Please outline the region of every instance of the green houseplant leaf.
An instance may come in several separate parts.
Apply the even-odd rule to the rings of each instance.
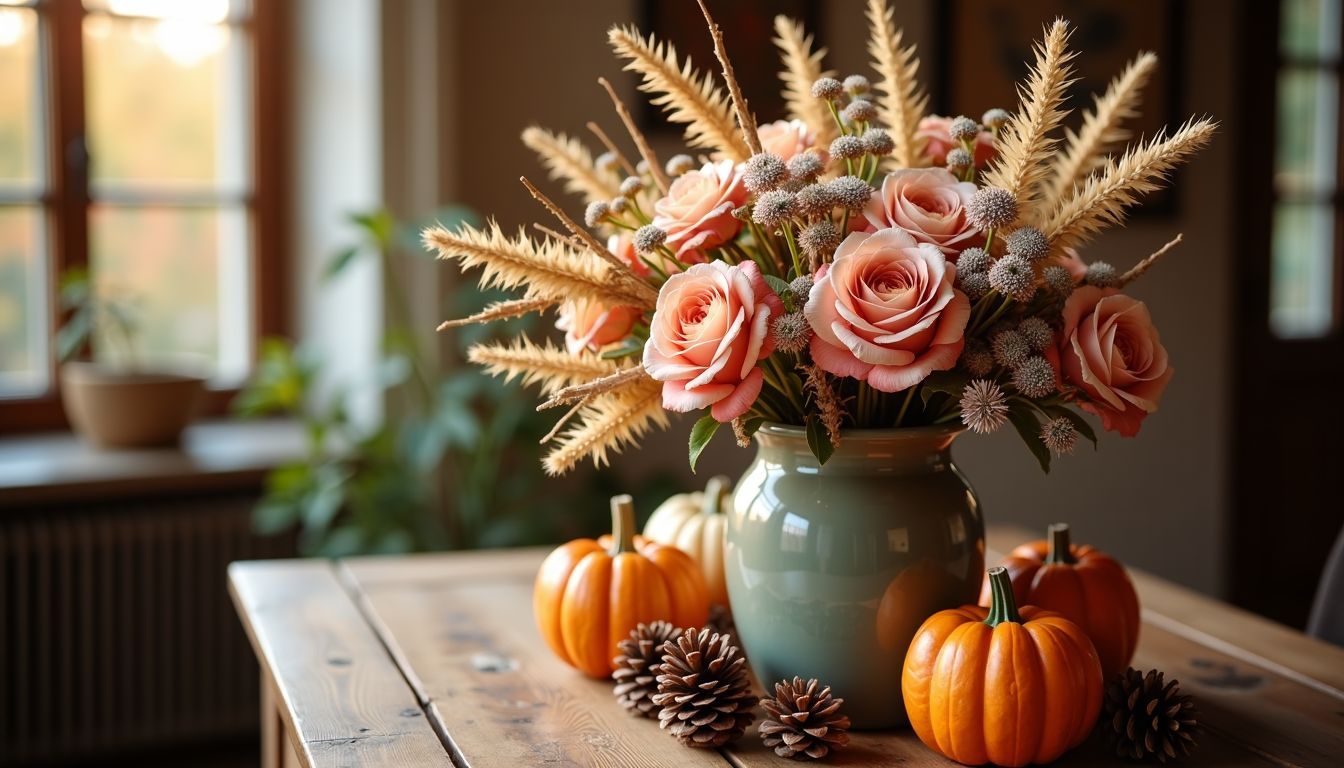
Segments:
[[[699,456],[716,433],[721,423],[714,419],[712,415],[706,414],[697,421],[692,428],[689,439],[689,460],[690,468],[694,473]]]

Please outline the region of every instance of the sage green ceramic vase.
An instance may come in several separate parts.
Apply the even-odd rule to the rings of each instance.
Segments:
[[[824,467],[813,457],[801,428],[766,424],[756,433],[757,456],[735,488],[725,547],[725,571],[734,621],[751,667],[768,691],[775,680],[817,677],[842,699],[855,729],[893,728],[907,723],[901,696],[901,673],[905,653],[916,630],[933,612],[977,601],[984,567],[983,517],[977,497],[950,457],[950,448],[960,429],[935,427],[848,431]]]

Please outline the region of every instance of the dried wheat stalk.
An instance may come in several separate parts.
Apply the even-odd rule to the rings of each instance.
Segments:
[[[880,121],[886,125],[895,144],[893,158],[897,166],[905,168],[919,167],[927,164],[923,156],[922,143],[918,136],[918,124],[926,109],[928,97],[919,87],[916,77],[919,65],[914,46],[902,47],[903,32],[894,25],[893,12],[885,0],[869,0],[866,13],[871,29],[868,52],[873,58],[872,65],[880,77],[874,87],[882,94],[878,104]]]
[[[548,340],[539,345],[520,335],[510,343],[493,342],[474,345],[468,349],[468,362],[484,366],[488,374],[504,377],[506,382],[519,377],[523,385],[541,384],[542,392],[548,395],[567,386],[606,376],[616,371],[616,364],[588,351],[573,354],[555,346]]]
[[[802,25],[783,15],[777,15],[774,21],[776,36],[773,41],[779,49],[784,67],[779,76],[784,83],[784,94],[789,116],[806,124],[816,139],[816,146],[827,147],[837,134],[837,128],[829,112],[822,102],[811,95],[811,86],[818,78],[835,75],[833,71],[824,71],[821,66],[827,49],[813,50],[814,37],[806,34]]]
[[[566,191],[580,195],[588,202],[610,199],[619,194],[619,182],[610,176],[601,173],[595,168],[591,152],[577,139],[532,125],[523,131],[521,137],[525,146],[537,153],[553,179],[563,179]]]
[[[553,306],[558,302],[549,298],[541,298],[529,299],[522,299],[494,302],[488,305],[482,310],[467,317],[443,322],[435,330],[442,331],[446,329],[518,317],[535,312],[540,312]]]
[[[661,401],[661,383],[651,379],[642,379],[630,387],[599,396],[579,412],[581,423],[565,432],[554,449],[544,460],[544,468],[549,475],[555,476],[570,470],[585,458],[591,457],[595,465],[600,467],[608,462],[608,453],[634,443],[654,425],[666,429],[668,418]]]

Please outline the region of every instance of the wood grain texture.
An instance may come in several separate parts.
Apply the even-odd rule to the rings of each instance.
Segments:
[[[266,677],[274,683],[280,712],[290,741],[302,764],[309,766],[452,765],[451,760],[402,675],[325,560],[238,562],[229,567],[230,591]]]

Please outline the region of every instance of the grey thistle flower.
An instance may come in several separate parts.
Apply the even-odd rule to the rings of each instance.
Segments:
[[[956,285],[971,301],[975,301],[987,295],[991,288],[990,280],[987,274],[983,272],[962,271],[958,269]]]
[[[961,361],[963,368],[973,376],[982,377],[987,375],[993,370],[995,363],[993,355],[983,343],[976,342],[973,346],[969,346],[963,355]]]
[[[958,116],[951,121],[948,129],[950,138],[954,141],[961,142],[972,140],[978,136],[980,129],[980,125],[974,120],[965,116]]]
[[[1009,254],[998,260],[988,273],[991,286],[1002,295],[1007,296],[1016,301],[1025,303],[1031,299],[1035,292],[1035,277],[1031,266],[1026,260]]]
[[[787,171],[792,179],[806,184],[810,184],[817,179],[824,169],[824,164],[820,156],[813,152],[803,152],[796,155],[786,163]]]
[[[879,157],[891,154],[895,147],[895,142],[887,131],[879,128],[868,128],[862,137],[867,153]]]
[[[771,323],[771,333],[777,349],[789,353],[795,353],[801,351],[807,347],[812,337],[812,329],[801,311],[779,315]]]
[[[608,151],[600,154],[594,161],[595,168],[600,171],[610,173],[616,173],[620,166],[619,160],[613,152]]]
[[[1072,453],[1076,446],[1079,434],[1070,420],[1064,417],[1059,417],[1046,422],[1043,426],[1040,433],[1040,439],[1056,456],[1060,456]]]
[[[1006,423],[1008,410],[1007,398],[1001,388],[995,382],[985,379],[975,379],[964,388],[960,401],[961,417],[962,423],[976,433],[985,434],[995,431]]]
[[[622,214],[629,209],[630,203],[630,198],[623,196],[619,196],[610,200],[608,204],[611,213],[618,215]]]
[[[585,211],[584,218],[585,224],[589,227],[596,227],[607,218],[610,212],[609,202],[601,201],[590,202]]]
[[[995,130],[1002,128],[1011,118],[1010,113],[1003,109],[999,108],[993,108],[985,112],[980,120],[988,129]]]
[[[865,99],[855,98],[850,104],[846,106],[842,112],[842,116],[846,122],[851,124],[858,123],[868,123],[875,119],[877,115],[877,109],[871,102]]]
[[[867,153],[867,149],[862,139],[856,136],[842,135],[833,140],[829,147],[829,151],[832,157],[842,160],[849,159],[855,159],[863,156]]]
[[[759,195],[753,207],[752,220],[761,225],[771,227],[783,224],[796,212],[796,199],[794,194],[783,190],[770,190]]]
[[[1052,292],[1056,293],[1062,298],[1067,298],[1073,291],[1076,286],[1075,280],[1067,268],[1059,265],[1049,265],[1042,272],[1042,277],[1044,282]]]
[[[828,215],[836,205],[836,197],[829,183],[819,183],[803,187],[797,194],[797,201],[798,211],[802,216],[811,219]]]
[[[809,274],[805,274],[797,277],[789,283],[789,291],[793,298],[800,304],[806,302],[810,295],[811,290],[814,284],[814,278]]]
[[[868,78],[862,75],[854,74],[846,77],[843,82],[843,88],[850,93],[856,95],[868,93],[871,89],[871,84]]]
[[[1038,317],[1026,317],[1019,323],[1016,330],[1026,341],[1033,352],[1040,352],[1050,347],[1054,341],[1054,332],[1046,321]]]
[[[977,228],[983,230],[1006,226],[1016,219],[1018,207],[1017,201],[1009,191],[996,187],[982,187],[973,194],[966,208],[969,221]]]
[[[841,176],[828,183],[836,204],[840,207],[853,211],[861,210],[867,205],[873,194],[873,188],[863,179],[853,176]]]
[[[958,147],[948,151],[946,157],[946,167],[948,171],[957,174],[963,172],[973,164],[973,157],[971,153],[964,148]]]
[[[994,359],[998,364],[1010,369],[1015,368],[1027,360],[1031,353],[1030,347],[1022,335],[1012,330],[1000,332],[993,336],[991,343],[992,352]]]
[[[986,251],[978,247],[972,247],[961,251],[956,261],[958,274],[969,272],[987,273],[993,265],[993,259]]]
[[[1043,398],[1056,391],[1056,372],[1047,359],[1041,356],[1033,356],[1028,358],[1014,369],[1012,377],[1013,386],[1023,395],[1030,398]]]
[[[628,197],[633,196],[645,188],[645,184],[641,177],[630,176],[623,180],[620,185],[619,190],[621,194]]]
[[[658,227],[651,224],[640,227],[635,233],[633,239],[633,244],[637,252],[647,254],[655,251],[664,244],[667,238],[667,233]]]
[[[1029,261],[1036,261],[1048,255],[1050,248],[1048,239],[1040,230],[1033,227],[1021,227],[1006,235],[1005,242],[1009,254],[1021,257]]]
[[[828,77],[822,77],[815,81],[811,88],[811,93],[814,98],[826,100],[830,101],[839,98],[844,92],[844,87],[842,83],[834,78]]]
[[[665,170],[668,176],[675,178],[695,168],[695,162],[692,157],[686,154],[678,154],[671,157],[665,164]]]
[[[789,180],[789,172],[783,160],[776,155],[769,153],[763,152],[752,156],[744,165],[743,172],[743,183],[752,194],[760,194],[767,191],[777,189]]]
[[[798,246],[811,257],[820,260],[833,254],[841,239],[838,229],[829,219],[823,219],[805,227],[798,236]],[[804,276],[797,279],[805,277],[810,281],[810,277]]]
[[[1087,266],[1085,281],[1090,285],[1104,288],[1113,286],[1118,282],[1119,276],[1114,267],[1105,261],[1096,261]]]

